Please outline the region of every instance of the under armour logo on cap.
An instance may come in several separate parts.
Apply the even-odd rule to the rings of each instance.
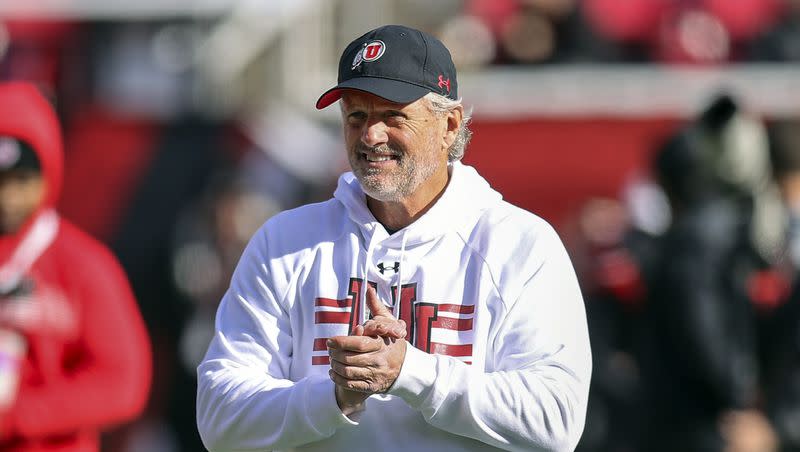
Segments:
[[[439,88],[444,88],[446,87],[448,94],[450,91],[450,80],[449,78],[445,80],[443,75],[441,73],[438,77],[438,84]]]

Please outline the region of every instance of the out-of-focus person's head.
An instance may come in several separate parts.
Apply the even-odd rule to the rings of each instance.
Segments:
[[[679,217],[684,209],[701,208],[711,205],[728,205],[728,211],[736,211],[736,215],[749,224],[749,242],[760,256],[769,261],[773,260],[779,251],[782,229],[780,200],[771,178],[772,172],[769,156],[769,140],[764,122],[748,112],[727,95],[721,95],[714,99],[697,119],[680,131],[663,146],[656,158],[655,172],[669,198],[674,218]]]
[[[693,204],[696,199],[706,195],[711,180],[708,168],[703,165],[702,153],[704,152],[699,143],[683,130],[667,139],[658,149],[655,156],[654,171],[657,181],[661,185],[668,197],[673,210],[679,209],[680,207]]]
[[[475,68],[490,64],[496,56],[497,46],[496,38],[492,30],[481,18],[468,14],[462,14],[453,17],[444,22],[440,28],[439,33],[443,42],[451,52],[455,64],[459,67]]]
[[[748,196],[760,189],[768,182],[770,167],[768,157],[766,132],[762,123],[744,112],[730,95],[720,95],[712,100],[706,108],[696,119],[667,140],[657,153],[655,161],[655,174],[674,204],[687,205],[714,195],[725,194],[737,196]]]
[[[534,8],[527,8],[519,11],[510,17],[501,31],[500,39],[504,52],[514,61],[524,63],[539,63],[548,60],[555,54],[557,45],[557,32],[552,19],[545,14]]]
[[[17,232],[40,206],[43,201],[45,193],[45,182],[42,175],[40,163],[33,149],[25,142],[12,137],[2,136],[0,140],[0,234],[11,234]]]
[[[29,82],[15,81],[0,83],[0,159],[0,171],[3,179],[1,225],[3,235],[33,224],[33,217],[55,207],[61,188],[63,165],[63,146],[59,121],[53,106],[36,85]]]

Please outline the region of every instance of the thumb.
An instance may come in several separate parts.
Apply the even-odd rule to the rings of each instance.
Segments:
[[[379,300],[377,293],[374,287],[368,284],[366,298],[367,306],[372,314],[373,317],[377,317],[379,316],[386,317],[394,319],[393,314],[383,302]]]

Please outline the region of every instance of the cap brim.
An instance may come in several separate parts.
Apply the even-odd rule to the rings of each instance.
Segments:
[[[363,91],[380,97],[395,103],[410,103],[419,99],[426,95],[430,90],[424,87],[396,80],[373,77],[358,77],[343,82],[332,88],[321,95],[316,104],[316,109],[323,109],[340,99],[343,91],[348,89]]]

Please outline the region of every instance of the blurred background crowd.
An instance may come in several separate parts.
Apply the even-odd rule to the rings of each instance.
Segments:
[[[352,38],[382,23],[403,23],[438,35],[453,52],[466,105],[474,107],[474,138],[464,160],[477,168],[507,199],[551,221],[568,245],[584,290],[595,363],[589,411],[580,451],[701,451],[760,452],[800,450],[800,295],[794,287],[800,256],[800,0],[228,0],[139,0],[135,2],[3,0],[0,4],[0,80],[33,80],[57,107],[65,137],[65,188],[59,206],[62,214],[110,246],[125,267],[145,319],[154,350],[154,382],[145,415],[104,435],[106,451],[203,451],[194,423],[195,369],[212,334],[215,309],[247,239],[268,217],[284,209],[330,197],[337,176],[347,169],[336,111],[315,112],[314,100],[334,79],[339,52]]]

